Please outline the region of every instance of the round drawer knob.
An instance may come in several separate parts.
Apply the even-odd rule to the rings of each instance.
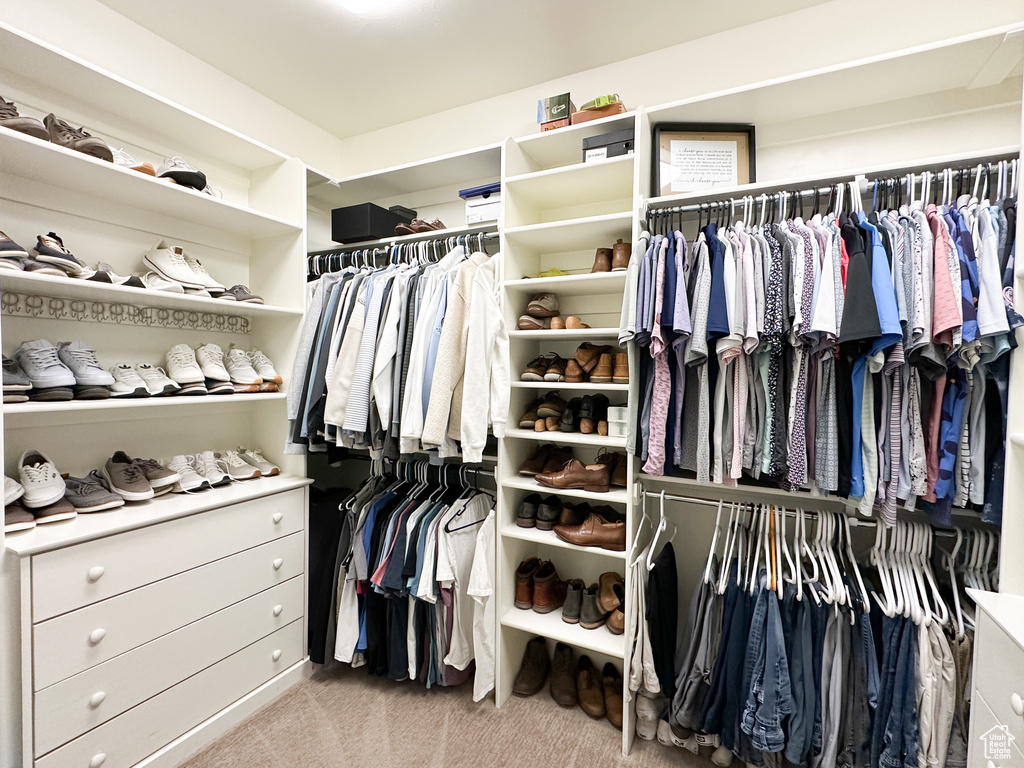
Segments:
[[[105,568],[102,566],[93,566],[88,572],[88,577],[89,581],[94,582],[98,581],[105,573]]]
[[[1011,707],[1014,713],[1019,717],[1024,715],[1024,700],[1017,692],[1011,694],[1010,701]]]
[[[94,756],[90,762],[90,768],[98,768],[103,765],[107,757],[105,753],[99,753]]]
[[[99,628],[92,631],[89,636],[89,642],[94,645],[99,643],[106,635],[105,629]]]
[[[272,656],[273,661],[275,662],[279,661],[280,658],[282,653],[280,649],[276,649],[278,650],[273,651]]]
[[[284,515],[280,512],[276,512],[272,517],[273,523],[278,525],[282,520]]]
[[[273,609],[273,615],[276,617],[280,616],[283,610],[283,605],[276,605]]]
[[[90,698],[89,703],[90,707],[95,708],[102,704],[105,699],[106,695],[104,691],[100,691],[93,694]]]
[[[282,558],[278,558],[274,560],[272,564],[274,569],[278,570],[282,567],[283,563],[283,559]]]

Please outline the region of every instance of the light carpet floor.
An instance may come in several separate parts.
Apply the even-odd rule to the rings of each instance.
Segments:
[[[425,689],[418,684],[398,683],[369,676],[364,670],[346,668],[317,672],[253,715],[185,762],[181,768],[397,768],[408,765],[417,768],[489,768],[493,766],[529,766],[533,768],[596,768],[605,766],[709,768],[712,763],[687,751],[637,739],[628,758],[621,755],[621,733],[605,720],[593,720],[578,709],[564,709],[555,704],[546,690],[531,698],[511,697],[499,712],[490,698],[477,704],[472,701],[471,682],[456,689]]]

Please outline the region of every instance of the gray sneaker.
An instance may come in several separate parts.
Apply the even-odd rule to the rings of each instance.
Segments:
[[[142,469],[124,451],[118,451],[107,461],[102,469],[102,474],[107,481],[108,487],[127,501],[144,501],[154,497],[154,492]]]
[[[3,391],[5,394],[15,392],[25,392],[32,388],[31,381],[15,360],[6,356],[2,356],[3,382]]]
[[[257,478],[261,476],[261,472],[258,468],[242,459],[236,451],[226,451],[222,453],[215,453],[215,457],[220,467],[230,475],[233,480],[245,480]]]
[[[88,513],[111,509],[123,506],[125,502],[119,495],[110,491],[103,485],[90,478],[83,478],[69,477],[65,480],[66,488],[65,497],[75,508],[78,513]]]
[[[280,468],[267,460],[263,455],[261,449],[247,449],[239,446],[238,453],[242,459],[260,470],[262,476],[267,477],[275,476],[280,474]]]
[[[137,458],[133,461],[142,471],[148,481],[154,490],[162,489],[164,487],[173,485],[180,481],[180,475],[173,470],[163,466],[159,461],[151,458]]]
[[[70,252],[64,245],[61,238],[55,232],[50,232],[46,235],[37,235],[37,243],[33,250],[36,255],[36,260],[53,265],[61,269],[67,274],[77,275],[83,271],[85,265]]]

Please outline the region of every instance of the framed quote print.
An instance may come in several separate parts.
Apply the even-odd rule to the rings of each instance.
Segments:
[[[730,187],[755,181],[755,134],[753,125],[714,123],[675,123],[655,125],[654,130],[654,166],[652,178],[652,193],[655,197],[722,187]]]

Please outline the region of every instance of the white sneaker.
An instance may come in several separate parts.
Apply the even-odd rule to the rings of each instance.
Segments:
[[[171,246],[165,240],[160,240],[142,257],[145,264],[163,278],[176,282],[187,288],[203,288],[203,282],[201,277],[193,272],[185,260],[183,248],[176,246]]]
[[[195,352],[198,363],[206,379],[223,382],[227,382],[231,380],[230,374],[224,365],[224,358],[222,348],[216,344],[208,343],[196,348]]]
[[[247,449],[239,446],[238,453],[243,460],[259,469],[262,476],[267,477],[276,476],[280,474],[280,468],[267,460],[263,455],[261,449]]]
[[[245,350],[237,348],[232,344],[228,351],[226,359],[226,366],[233,384],[246,385],[258,385],[262,383],[262,378],[253,367]]]
[[[258,349],[254,349],[247,353],[251,364],[264,383],[271,382],[278,384],[283,384],[283,379],[276,370],[268,357]]]
[[[40,339],[23,343],[14,353],[13,357],[27,376],[35,388],[70,387],[76,384],[75,374],[59,359],[57,350],[48,340]]]
[[[121,148],[111,148],[113,157],[114,164],[118,166],[151,176],[155,176],[156,170],[152,164],[148,162],[139,163],[127,152]]]
[[[20,498],[24,493],[24,487],[17,481],[12,478],[5,476],[5,481],[4,485],[5,493],[5,506],[10,504]]]
[[[170,490],[176,493],[186,493],[200,490],[209,487],[208,481],[197,472],[187,456],[183,455],[175,455],[166,466],[179,475],[179,479]]]
[[[187,295],[200,296],[206,298],[212,298],[212,294],[204,288],[195,288],[184,286],[184,293]]]
[[[65,483],[53,462],[40,452],[31,450],[22,454],[19,463],[19,470],[20,482],[24,488],[23,503],[27,508],[39,508],[55,503],[63,497],[66,489]]]
[[[216,453],[215,457],[218,461],[221,468],[225,470],[235,480],[245,480],[259,478],[261,475],[261,470],[255,466],[245,461],[239,456],[238,452],[229,450],[222,453]]]
[[[157,177],[173,179],[179,185],[202,191],[207,185],[207,180],[205,174],[189,165],[180,155],[165,159],[157,171]]]
[[[121,363],[109,370],[114,379],[114,383],[111,387],[111,397],[117,397],[133,398],[140,397],[149,397],[150,393],[146,383],[131,364]]]
[[[211,486],[216,486],[231,481],[230,476],[224,472],[218,463],[212,450],[208,450],[198,454],[193,457],[193,466],[197,473],[201,474]]]
[[[171,280],[167,280],[155,272],[149,271],[143,275],[142,281],[147,289],[182,294],[186,291],[180,283]]]
[[[186,344],[179,344],[172,347],[167,354],[167,375],[178,384],[199,383],[204,382],[204,375],[197,362],[194,351]]]
[[[720,768],[728,768],[733,763],[733,752],[726,747],[722,746],[718,746],[715,750],[711,757],[712,763]]]
[[[214,279],[198,259],[186,253],[184,256],[186,263],[189,267],[199,278],[203,288],[207,290],[212,294],[219,294],[225,292],[225,286]]]
[[[114,384],[114,377],[100,366],[94,350],[81,341],[63,342],[58,345],[58,357],[73,373],[77,384],[83,386],[110,386]]]
[[[177,383],[168,377],[163,369],[149,364],[140,364],[135,366],[135,370],[144,382],[147,389],[150,395],[154,396],[171,395],[181,388]]]
[[[106,263],[101,262],[96,265],[95,271],[100,272],[104,272],[110,279],[113,284],[142,289],[145,288],[145,284],[139,276],[133,274],[123,275],[116,273],[110,265]]]

